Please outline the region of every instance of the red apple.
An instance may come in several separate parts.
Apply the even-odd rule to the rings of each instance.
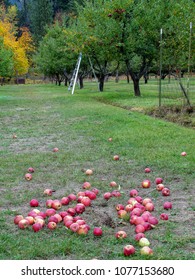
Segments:
[[[71,224],[69,228],[70,228],[71,231],[76,232],[77,232],[79,228],[79,224],[75,222]]]
[[[181,153],[181,156],[186,156],[187,154],[185,151]]]
[[[91,188],[91,184],[88,182],[84,182],[82,186],[83,189],[87,189]]]
[[[15,139],[17,139],[17,135],[15,134],[13,134],[12,138]]]
[[[33,173],[35,171],[33,167],[29,167],[28,170],[29,173]]]
[[[142,202],[143,205],[145,206],[148,202],[152,202],[152,199],[148,198],[144,198]]]
[[[152,226],[153,227],[158,224],[158,219],[155,217],[151,215],[148,219],[148,224],[149,222]]]
[[[117,211],[122,210],[126,209],[125,208],[123,204],[117,204],[115,207],[115,208]]]
[[[44,192],[45,195],[52,196],[53,190],[51,189],[45,189]]]
[[[125,209],[127,212],[131,212],[134,208],[135,207],[131,204],[127,204],[125,207]]]
[[[57,225],[58,221],[58,218],[53,215],[54,216],[50,216],[48,220],[48,222],[55,222]]]
[[[163,196],[169,196],[170,194],[170,189],[168,188],[163,188],[161,192]]]
[[[138,208],[134,208],[131,212],[130,216],[131,214],[131,216],[136,215],[137,216],[141,216],[142,212],[143,212],[142,209]]]
[[[126,245],[123,249],[124,256],[129,256],[135,253],[135,247],[132,245]]]
[[[93,188],[91,191],[95,193],[97,196],[99,192],[99,190],[97,188]]]
[[[130,197],[136,197],[138,195],[138,191],[136,189],[132,189],[130,192]]]
[[[87,225],[85,224],[81,225],[80,225],[78,230],[77,231],[78,234],[81,235],[86,235],[88,233],[89,229]]]
[[[33,231],[36,232],[40,231],[42,228],[41,224],[39,223],[34,223],[32,226]]]
[[[109,185],[112,187],[116,187],[115,188],[117,187],[117,183],[115,181],[111,181]]]
[[[135,199],[138,203],[142,203],[143,202],[143,198],[140,196],[136,196]],[[137,207],[137,203],[135,206]]]
[[[51,205],[53,209],[58,210],[62,207],[62,205],[60,201],[56,199],[54,201],[53,199],[52,205]]]
[[[160,215],[160,219],[163,220],[168,220],[169,218],[169,216],[165,213],[161,213]]]
[[[60,214],[56,213],[55,215],[54,213],[54,218],[55,216],[58,220],[58,223],[62,221],[63,218],[62,217]]]
[[[33,217],[32,216],[28,216],[24,218],[29,222],[29,225],[33,225],[35,221]]]
[[[68,195],[69,200],[72,201],[76,201],[77,200],[77,196],[74,194],[72,193]]]
[[[96,194],[94,192],[87,190],[89,191],[85,191],[85,196],[88,196],[91,200],[95,200],[96,198]]]
[[[163,186],[165,185],[161,183],[157,185],[156,188],[158,191],[162,191],[165,186]]]
[[[44,219],[35,217],[35,223],[38,223],[42,226],[40,227],[44,227],[45,223],[45,220]]]
[[[20,229],[24,229],[29,226],[29,222],[25,219],[23,219],[18,222],[18,226]]]
[[[54,230],[57,226],[58,225],[54,222],[50,222],[47,224],[47,228],[51,230]]]
[[[152,202],[148,202],[145,206],[145,209],[150,212],[153,211],[154,211],[154,204]]]
[[[23,215],[16,215],[14,219],[14,223],[17,224],[18,224],[20,220],[24,219]]]
[[[114,155],[113,159],[116,161],[119,160],[119,155]]]
[[[62,218],[62,219],[69,214],[68,213],[67,211],[62,211],[60,212],[59,213]]]
[[[75,208],[71,208],[73,207],[67,209],[68,214],[72,215],[70,216],[75,216],[76,215],[76,211]]]
[[[148,188],[152,185],[151,184],[150,180],[146,179],[142,181],[142,187],[144,188]]]
[[[147,169],[146,167],[144,171],[146,172],[144,173],[150,173],[151,171],[151,169],[147,167]]]
[[[121,230],[119,230],[119,231],[115,233],[115,237],[118,239],[123,239],[127,237],[127,233],[125,231]]]
[[[33,198],[30,202],[30,206],[33,207],[38,207],[39,205],[39,204],[38,200],[34,199]]]
[[[53,147],[53,152],[58,152],[59,150],[56,146],[54,149]]]
[[[93,230],[93,235],[96,236],[102,236],[103,232],[101,228],[99,227],[95,227]]]
[[[76,222],[79,226],[82,225],[86,224],[85,220],[81,219],[77,220]]]
[[[86,196],[82,197],[81,202],[83,204],[85,204],[83,205],[87,207],[91,205],[91,199],[89,197]]]
[[[32,180],[32,174],[28,173],[26,174],[25,175],[25,179],[28,181]]]
[[[115,190],[111,192],[111,195],[114,197],[120,197],[121,195],[120,191],[116,190]]]
[[[163,208],[167,210],[169,209],[172,209],[172,203],[167,201],[165,203],[164,201]]]
[[[73,216],[72,216],[68,214],[68,215],[63,218],[64,225],[67,221],[72,221],[73,223]]]
[[[62,197],[62,199],[60,201],[61,204],[64,205],[68,205],[70,201],[71,200],[67,197]]]
[[[139,234],[138,232],[135,236],[135,240],[138,241],[142,238],[145,237],[145,234],[141,232]]]
[[[156,185],[163,183],[163,179],[159,177],[158,176],[155,180]]]
[[[79,203],[75,206],[75,210],[77,214],[82,214],[85,210],[85,205],[81,203]]]
[[[103,199],[109,200],[112,196],[113,195],[109,192],[105,192],[107,193],[104,193],[103,197],[105,198]]]
[[[45,211],[46,216],[52,216],[56,214],[56,210],[52,208],[50,208]]]
[[[46,202],[46,206],[47,208],[51,208],[52,206],[53,200],[52,199],[48,199]]]
[[[142,224],[142,226],[145,222],[143,218],[139,216],[137,216],[137,219],[135,221],[135,225]]]
[[[65,227],[70,228],[71,224],[74,223],[73,220],[68,220],[64,222]]]
[[[135,226],[135,233],[141,233],[145,232],[145,227],[141,224],[139,224]]]

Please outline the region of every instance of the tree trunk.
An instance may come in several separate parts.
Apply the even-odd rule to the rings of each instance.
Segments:
[[[68,86],[68,78],[66,76],[65,79],[64,86]]]
[[[137,78],[133,78],[134,91],[134,95],[140,97],[141,95],[139,83],[139,80],[141,79]]]
[[[100,75],[99,80],[99,91],[102,92],[103,92],[104,86],[104,77],[105,79],[104,75]]]
[[[83,77],[82,76],[79,76],[79,84],[81,90],[84,86],[83,79]]]

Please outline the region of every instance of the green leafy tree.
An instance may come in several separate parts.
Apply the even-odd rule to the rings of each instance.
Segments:
[[[1,83],[3,82],[4,78],[13,76],[14,68],[13,52],[9,49],[5,48],[5,47],[3,43],[3,39],[4,38],[0,37],[0,73]]]
[[[69,38],[71,38],[71,31],[65,29],[57,23],[49,28],[47,33],[41,42],[36,56],[35,61],[37,65],[41,72],[42,72],[47,76],[55,79],[57,84],[61,85],[61,82],[66,78],[70,79],[70,74],[74,68],[77,57],[77,55],[69,42]]]

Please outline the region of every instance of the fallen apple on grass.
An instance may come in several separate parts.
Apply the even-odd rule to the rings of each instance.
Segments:
[[[115,237],[118,239],[123,239],[127,237],[127,233],[125,231],[121,230],[119,230],[119,231],[115,233]]]
[[[181,154],[181,156],[186,156],[187,154],[184,150]]]
[[[116,162],[117,161],[119,160],[119,155],[114,155],[113,158]]]
[[[168,214],[164,213],[161,213],[160,215],[160,219],[163,220],[168,220],[169,218]]]
[[[102,236],[103,233],[102,228],[98,227],[95,227],[93,230],[93,235],[96,236]]]
[[[138,191],[136,189],[132,189],[129,194],[131,196],[129,197],[134,197],[138,196]]]
[[[151,181],[148,179],[146,179],[142,181],[142,187],[145,188],[150,188],[151,184]]]
[[[14,223],[17,225],[18,224],[20,220],[24,219],[23,215],[16,215],[14,218]]]
[[[147,168],[146,167],[144,171],[146,172],[144,173],[150,173],[151,171],[152,170],[148,167]]]
[[[25,175],[25,179],[28,181],[32,180],[32,174],[30,173],[26,173]]]
[[[91,169],[87,169],[85,172],[86,175],[92,175],[93,174],[93,170]]]
[[[115,181],[111,181],[109,185],[112,187],[115,187],[115,189],[118,185]]]
[[[33,167],[29,167],[28,170],[29,173],[34,173],[34,171],[35,171]]]
[[[163,183],[163,179],[161,177],[157,177],[155,180],[156,185]]]
[[[53,152],[58,152],[59,150],[56,146],[54,149],[53,147]]]
[[[164,201],[163,208],[167,210],[169,209],[172,209],[172,203],[167,201],[165,203]]]
[[[163,196],[170,196],[170,189],[165,187],[166,188],[163,188],[161,192]]]
[[[150,247],[146,246],[145,246],[141,248],[140,251],[141,255],[151,255],[152,256],[153,255],[153,251]]]
[[[33,207],[38,207],[39,205],[39,203],[37,199],[32,199],[30,202],[30,206]]]
[[[23,219],[18,222],[18,226],[20,229],[24,229],[28,227],[29,226],[29,222],[25,219]]]
[[[148,239],[144,237],[142,237],[139,241],[139,245],[142,247],[151,245],[150,244],[150,243]]]
[[[123,251],[124,256],[129,256],[135,253],[135,247],[133,245],[129,244],[129,245],[124,246]]]
[[[52,195],[54,191],[51,189],[45,189],[44,192],[45,195],[52,196]]]
[[[52,230],[56,229],[57,225],[55,222],[50,222],[47,224],[47,228],[51,230]]]
[[[39,223],[34,223],[32,226],[33,231],[36,232],[40,231],[42,228],[41,224]]]

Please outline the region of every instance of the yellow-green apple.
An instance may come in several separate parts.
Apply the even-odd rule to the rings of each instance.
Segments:
[[[146,246],[145,246],[141,248],[140,251],[141,255],[153,255],[153,251],[150,247]]]
[[[149,240],[145,237],[142,237],[139,241],[139,245],[142,247],[147,246],[151,245],[150,244]]]

